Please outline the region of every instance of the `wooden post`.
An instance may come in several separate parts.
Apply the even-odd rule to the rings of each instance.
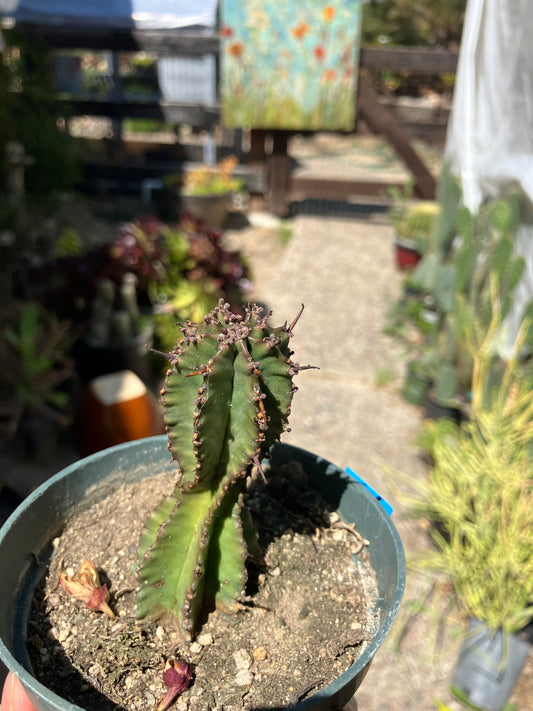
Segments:
[[[266,130],[262,129],[251,129],[250,140],[250,147],[248,159],[248,164],[264,164],[266,161],[266,151],[265,146]]]
[[[375,92],[363,69],[359,74],[358,91],[358,113],[364,120],[372,131],[377,134],[383,135],[394,148],[412,174],[415,180],[415,192],[421,199],[435,199],[436,183],[435,179],[417,153],[413,149],[409,138],[400,126],[394,117],[385,107],[381,105]]]
[[[120,73],[120,55],[119,51],[113,50],[111,54],[112,87],[113,86],[111,99],[115,102],[120,102],[123,98],[122,85],[122,81]],[[113,138],[118,145],[122,140],[122,119],[118,117],[112,117],[112,128]]]
[[[272,132],[273,141],[272,152],[268,162],[268,172],[267,176],[270,206],[271,212],[280,217],[286,217],[289,212],[290,163],[290,158],[287,153],[288,139],[288,135],[286,131],[276,130]]]

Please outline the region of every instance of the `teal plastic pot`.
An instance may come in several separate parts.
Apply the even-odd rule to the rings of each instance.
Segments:
[[[0,530],[0,597],[2,604],[0,611],[0,659],[20,680],[38,711],[80,711],[79,707],[55,695],[33,677],[25,641],[25,633],[33,590],[44,570],[53,539],[61,530],[72,509],[83,500],[86,505],[104,497],[113,486],[137,480],[148,470],[152,476],[172,468],[165,435],[126,443],[98,452],[67,467],[36,490],[19,506]],[[405,558],[398,532],[382,506],[363,485],[332,464],[308,452],[286,445],[276,445],[271,453],[274,465],[296,460],[303,463],[310,482],[341,515],[348,522],[355,522],[360,533],[369,540],[370,563],[376,574],[379,592],[376,607],[379,611],[379,627],[374,637],[353,665],[333,682],[293,708],[317,711],[341,708],[353,695],[364,678],[375,654],[384,641],[399,610],[405,584]]]

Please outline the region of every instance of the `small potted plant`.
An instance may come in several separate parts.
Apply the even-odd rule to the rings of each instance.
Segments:
[[[74,364],[68,353],[73,341],[70,324],[48,313],[37,303],[31,302],[15,302],[1,313],[0,360],[2,367],[0,382],[2,389],[1,410],[4,434],[8,439],[14,437],[23,455],[32,458],[45,457],[53,452],[59,430],[67,427],[70,421],[65,411],[69,401],[68,390],[62,389],[75,373]]]
[[[208,227],[221,227],[227,217],[232,196],[243,189],[243,180],[234,177],[234,171],[238,161],[235,156],[228,156],[214,166],[203,164],[186,172],[183,177],[180,195],[183,209]]]
[[[413,185],[408,185],[403,193],[398,190],[391,190],[394,203],[389,213],[389,220],[394,229],[394,249],[396,264],[401,271],[412,270],[418,263],[427,250],[431,232],[434,224],[440,213],[440,204],[435,201],[417,201],[412,198]]]
[[[425,362],[432,364],[430,375],[433,382],[427,400],[428,415],[435,416],[450,415],[450,406],[454,416],[461,417],[460,409],[467,400],[471,388],[472,366],[471,349],[466,341],[468,329],[475,320],[479,328],[487,329],[492,316],[491,293],[491,275],[497,279],[503,320],[510,313],[514,293],[525,266],[523,258],[515,254],[513,247],[517,226],[517,215],[520,211],[518,197],[513,193],[504,198],[487,205],[475,216],[466,207],[459,207],[450,215],[443,214],[436,224],[434,240],[429,250],[410,276],[410,283],[420,288],[421,296],[412,296],[411,313],[417,313],[414,306],[418,303],[420,312],[424,300],[430,299],[433,308],[431,329],[420,319],[411,318],[410,323],[425,341]],[[450,233],[457,237],[450,241]]]
[[[428,479],[413,482],[417,492],[411,503],[415,514],[429,519],[436,548],[418,559],[418,566],[450,575],[458,599],[469,621],[468,627],[453,677],[452,688],[458,696],[477,708],[487,711],[500,711],[510,694],[530,651],[530,645],[523,635],[524,628],[533,620],[533,489],[531,481],[531,443],[533,439],[533,392],[530,378],[524,376],[518,355],[531,325],[524,323],[516,343],[514,355],[502,365],[496,347],[501,320],[493,288],[493,317],[486,335],[479,328],[470,340],[473,359],[472,404],[469,420],[459,427],[443,426],[434,430],[431,442],[432,467]],[[495,361],[498,383],[495,384]]]
[[[176,348],[166,356],[171,364],[162,394],[172,463],[161,436],[106,449],[71,466],[38,491],[11,517],[0,534],[0,594],[5,604],[0,612],[1,659],[19,676],[39,711],[80,708],[60,696],[86,693],[96,673],[100,678],[92,687],[95,709],[108,708],[101,681],[125,694],[112,702],[122,707],[148,672],[161,664],[155,641],[165,639],[169,656],[163,678],[169,692],[154,707],[162,711],[194,680],[203,679],[195,701],[213,709],[225,675],[219,668],[226,658],[239,660],[239,675],[229,677],[231,693],[243,694],[253,707],[272,704],[267,694],[250,702],[254,677],[268,680],[283,670],[273,667],[264,646],[228,653],[227,645],[254,606],[254,600],[243,594],[249,556],[257,560],[259,575],[254,585],[277,579],[284,564],[280,558],[263,563],[250,513],[262,510],[254,496],[264,477],[269,482],[275,467],[282,473],[277,479],[282,512],[296,505],[288,547],[296,547],[302,525],[301,497],[286,488],[291,481],[300,482],[300,491],[316,488],[340,514],[327,514],[331,526],[356,538],[358,551],[368,557],[379,582],[367,609],[378,625],[357,658],[347,659],[348,667],[327,685],[319,678],[297,691],[291,658],[278,663],[289,673],[277,705],[306,709],[341,708],[354,693],[395,618],[403,591],[405,571],[401,544],[384,506],[358,481],[312,454],[275,443],[287,425],[294,389],[293,376],[309,367],[293,362],[289,342],[296,322],[272,329],[259,306],[249,305],[243,317],[234,315],[223,301],[198,324],[183,323]],[[130,568],[128,561],[110,589],[90,560],[71,572],[60,570],[59,579],[67,603],[74,606],[76,634],[68,648],[83,652],[92,644],[86,630],[81,632],[82,619],[95,626],[96,651],[118,642],[120,648],[106,659],[112,664],[102,676],[103,657],[91,658],[85,682],[80,680],[67,654],[62,622],[45,624],[58,644],[45,653],[47,632],[38,651],[41,660],[49,658],[54,693],[29,674],[28,646],[34,646],[37,617],[47,608],[49,615],[60,605],[55,583],[35,607],[30,623],[33,633],[26,645],[25,624],[40,571],[28,565],[25,549],[29,545],[39,559],[72,512],[70,502],[82,499],[81,514],[96,517],[89,501],[104,501],[117,490],[131,531],[133,512],[127,508],[120,485],[145,479],[149,488],[132,500],[141,505],[159,475],[175,468],[174,485],[146,520],[136,552],[134,539],[103,566],[106,575],[110,567],[131,554],[138,567],[137,585],[124,584]],[[353,621],[340,615],[326,622],[328,636],[336,624],[341,638],[307,652],[306,669],[321,657],[330,668],[344,646],[360,645],[366,634]],[[299,650],[317,624],[306,602],[298,604],[295,617],[307,632],[295,641]],[[219,614],[227,621],[227,638],[206,640],[199,633]],[[286,610],[270,597],[257,610],[260,617],[273,606],[283,637],[287,637]],[[280,533],[271,520],[274,487],[264,500],[267,537],[275,539]],[[214,670],[209,676],[215,685],[208,695],[200,669],[214,649]],[[106,517],[109,540],[119,537],[115,504]],[[126,597],[135,601],[140,624],[120,609]],[[313,583],[312,597],[330,576],[330,557],[320,572],[322,584]],[[100,556],[108,553],[99,521],[95,523]],[[353,573],[336,600],[343,606],[354,583]],[[91,610],[102,610],[111,622],[103,628]],[[132,654],[140,657],[140,670],[132,677]],[[294,592],[284,599],[299,597],[303,579],[299,575]],[[88,528],[75,540],[87,550]],[[272,455],[271,473],[265,472],[264,455]],[[145,693],[130,706],[146,708]],[[348,552],[348,567],[355,572],[353,556]],[[280,640],[268,639],[273,654]],[[294,470],[284,466],[290,461],[299,463]],[[302,576],[311,575],[308,559]],[[317,543],[309,542],[310,551],[318,552]],[[318,511],[316,499],[308,511]],[[316,523],[310,526],[311,536],[317,531]]]

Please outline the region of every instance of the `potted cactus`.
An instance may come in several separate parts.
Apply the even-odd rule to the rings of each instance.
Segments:
[[[160,711],[169,707],[177,693],[190,684],[192,673],[187,659],[212,607],[233,613],[241,607],[248,554],[257,554],[258,546],[248,509],[244,506],[252,481],[270,477],[264,471],[264,456],[271,452],[272,468],[297,459],[309,477],[309,483],[341,514],[340,524],[352,531],[355,521],[378,580],[377,600],[371,615],[380,617],[374,635],[351,666],[323,688],[323,683],[314,683],[310,697],[299,703],[309,690],[287,695],[283,705],[305,708],[339,708],[354,694],[396,616],[405,583],[403,550],[396,531],[383,507],[365,488],[332,465],[308,453],[275,443],[286,427],[294,390],[293,376],[312,366],[301,366],[292,360],[289,342],[298,317],[291,324],[271,329],[259,306],[248,306],[243,317],[234,315],[222,301],[199,325],[188,322],[180,328],[180,340],[168,357],[170,367],[162,393],[169,448],[178,470],[173,491],[155,508],[145,523],[136,555],[139,582],[136,608],[142,624],[152,625],[154,617],[172,620],[175,631],[173,653],[179,648],[184,658],[171,657],[162,678],[169,690],[156,707]],[[56,694],[31,676],[24,628],[34,588],[43,571],[25,565],[26,547],[30,547],[39,558],[73,512],[68,500],[84,499],[103,500],[120,480],[138,481],[172,469],[161,436],[129,443],[97,453],[68,468],[35,493],[9,520],[0,534],[0,564],[7,573],[0,583],[0,592],[6,602],[0,616],[0,647],[3,661],[19,676],[39,711],[80,708],[60,697],[68,682],[58,671],[59,656],[51,663]],[[103,610],[112,619],[120,603],[99,580],[97,569],[88,561],[74,575],[61,573],[59,580],[65,591],[84,601],[87,608]],[[94,708],[106,708],[100,696]],[[261,661],[261,649],[253,659]],[[242,671],[253,677],[247,666]],[[115,634],[111,628],[107,641]]]
[[[409,182],[403,191],[396,188],[389,190],[393,201],[393,206],[389,213],[389,220],[394,230],[394,253],[396,265],[400,271],[412,270],[418,263],[427,250],[431,232],[440,212],[440,206],[438,202],[429,200],[421,201],[413,200],[413,183]]]

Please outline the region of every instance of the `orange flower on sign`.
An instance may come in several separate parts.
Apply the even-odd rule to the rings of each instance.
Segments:
[[[302,39],[309,31],[309,27],[306,23],[302,21],[296,27],[292,28],[291,33],[295,39]]]
[[[244,51],[244,47],[243,43],[239,42],[236,42],[229,45],[228,50],[229,54],[230,54],[234,57],[238,58],[242,55]]]
[[[325,22],[331,22],[335,15],[335,8],[329,5],[326,5],[323,9],[323,18]]]
[[[326,54],[326,52],[323,46],[319,45],[314,48],[314,54],[316,59],[320,61],[321,61],[325,58]]]
[[[226,25],[221,28],[221,33],[222,37],[228,38],[232,36],[233,36],[233,31],[231,27],[227,25]]]
[[[335,71],[331,69],[327,69],[323,74],[323,77],[324,81],[329,82],[333,81],[335,78]]]

